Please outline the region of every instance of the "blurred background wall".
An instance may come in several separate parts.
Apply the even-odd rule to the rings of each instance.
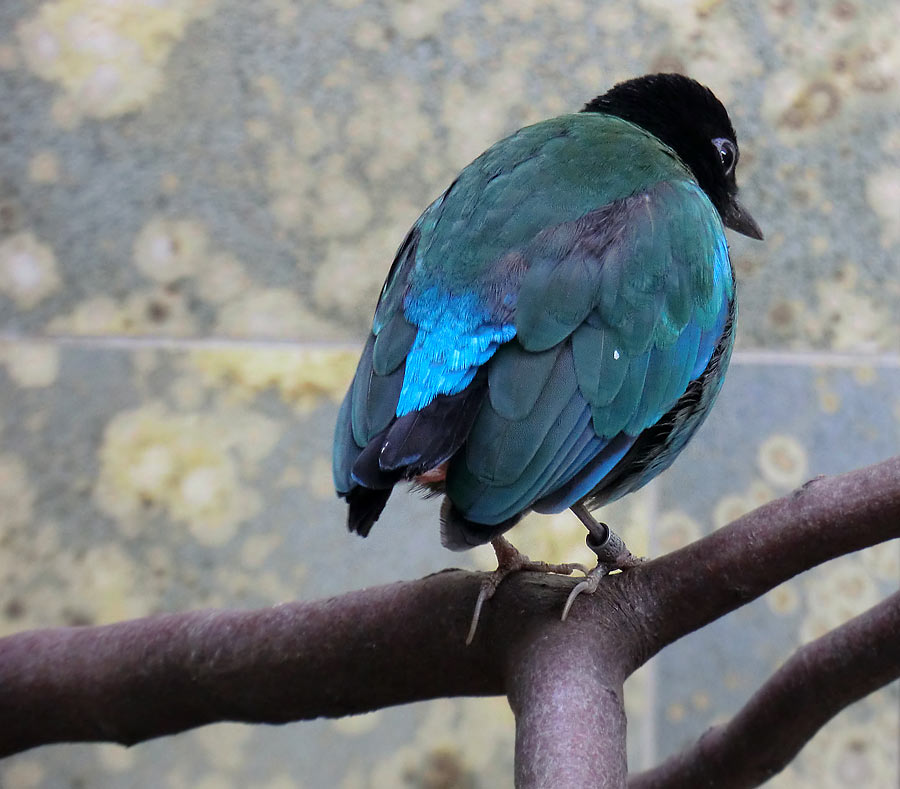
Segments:
[[[740,139],[742,198],[767,233],[765,243],[730,237],[741,299],[738,349],[716,413],[674,468],[654,484],[603,513],[636,551],[652,556],[683,544],[817,474],[843,471],[896,454],[900,441],[900,9],[896,2],[770,0],[734,1],[336,0],[4,0],[0,6],[0,633],[52,625],[108,622],[157,612],[311,599],[459,565],[491,567],[491,551],[452,555],[439,546],[436,503],[399,494],[366,542],[346,534],[329,476],[332,424],[392,253],[419,212],[487,144],[529,122],[574,110],[622,78],[657,70],[681,70],[710,85],[729,109]],[[505,699],[437,701],[350,719],[269,728],[224,724],[134,747],[78,745],[38,749],[0,764],[2,787],[411,787],[497,787],[511,784],[513,727]],[[647,767],[730,715],[796,647],[873,604],[898,585],[898,546],[893,543],[825,565],[661,654],[627,686],[631,766]],[[898,786],[898,697],[896,685],[854,706],[826,727],[772,787]],[[575,516],[532,517],[513,533],[519,546],[542,559],[589,560]]]

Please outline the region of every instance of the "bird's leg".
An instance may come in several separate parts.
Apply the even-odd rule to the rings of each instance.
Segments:
[[[570,575],[575,570],[579,570],[587,576],[589,571],[583,565],[575,563],[553,564],[541,561],[533,561],[526,555],[520,552],[504,536],[499,536],[491,541],[499,566],[483,580],[476,603],[471,624],[465,643],[470,645],[474,638],[483,604],[492,597],[503,580],[510,574],[525,570],[529,570],[566,575]]]
[[[632,555],[620,537],[609,529],[607,525],[594,519],[583,504],[578,503],[570,508],[588,529],[588,534],[585,541],[587,545],[598,557],[597,565],[586,574],[586,578],[573,588],[565,604],[561,618],[564,622],[572,605],[580,593],[592,594],[596,591],[602,578],[614,570],[628,569],[639,564],[641,560]]]

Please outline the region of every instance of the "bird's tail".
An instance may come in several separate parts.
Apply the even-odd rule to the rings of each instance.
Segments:
[[[350,420],[352,405],[349,393],[339,418],[335,442],[335,481],[339,495],[349,503],[348,529],[365,537],[383,510],[394,485],[403,480],[425,484],[433,490],[442,490],[447,461],[456,453],[466,440],[487,390],[487,375],[479,372],[467,388],[453,395],[437,395],[433,401],[423,408],[392,419],[384,429],[369,439],[363,448],[355,443]]]
[[[374,524],[380,516],[392,492],[392,488],[378,489],[372,489],[359,486],[342,495],[347,501],[349,506],[347,523],[349,531],[366,537]]]

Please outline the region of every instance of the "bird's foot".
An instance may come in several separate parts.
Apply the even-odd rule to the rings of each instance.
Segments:
[[[493,597],[501,583],[512,573],[528,570],[565,575],[569,575],[577,569],[588,576],[588,570],[583,565],[576,563],[553,564],[541,561],[533,561],[526,555],[517,550],[508,540],[501,536],[490,541],[498,561],[498,567],[483,580],[476,603],[471,624],[466,640],[467,645],[471,644],[474,638],[484,603]]]
[[[583,505],[576,505],[571,508],[589,531],[585,541],[587,545],[597,556],[597,566],[585,574],[586,578],[575,586],[568,597],[562,613],[561,619],[565,621],[576,598],[582,593],[593,594],[597,589],[603,577],[616,570],[625,570],[640,564],[642,560],[630,553],[622,539],[605,524],[594,519]]]

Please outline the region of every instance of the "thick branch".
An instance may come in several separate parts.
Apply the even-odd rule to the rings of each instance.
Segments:
[[[547,613],[553,618],[556,632],[551,635],[545,627],[532,638],[521,639],[509,654],[507,676],[508,697],[516,719],[516,769],[515,784],[518,789],[541,789],[545,787],[623,787],[627,776],[626,727],[622,688],[628,666],[636,659],[627,651],[635,642],[634,635],[620,624],[604,632],[619,632],[622,638],[601,640],[596,620],[587,618],[559,623],[560,609],[558,605]],[[611,595],[606,605],[616,605]]]
[[[579,762],[579,774],[609,776],[613,786],[623,767],[624,722],[620,713],[621,682],[655,650],[823,560],[900,535],[900,462],[898,458],[860,471],[819,482],[742,518],[733,525],[681,551],[604,580],[596,594],[579,598],[565,624],[558,617],[573,580],[523,573],[504,582],[485,610],[473,646],[463,645],[481,576],[459,571],[442,573],[418,581],[359,591],[330,600],[246,612],[221,611],[166,615],[101,627],[59,628],[18,634],[0,640],[0,755],[59,741],[112,741],[132,743],[221,720],[276,723],[324,716],[335,717],[428,698],[509,693],[519,724],[520,785],[538,784],[546,774],[542,754],[571,754],[593,734],[595,752]],[[578,689],[597,706],[595,713],[564,714],[573,697],[563,698],[568,686]]]
[[[504,691],[499,657],[481,642],[466,650],[461,637],[448,638],[448,633],[465,634],[470,606],[477,592],[477,575],[444,572],[413,583],[400,583],[309,604],[293,603],[255,611],[206,611],[158,616],[100,627],[59,628],[21,633],[0,640],[0,755],[50,742],[110,740],[128,744],[221,720],[275,723],[324,716],[336,717],[419,699],[464,694],[497,694]]]
[[[157,616],[107,626],[46,629],[21,633],[0,640],[0,756],[43,744],[64,741],[113,741],[129,744],[222,720],[276,723],[320,717],[337,717],[424,699],[459,696],[498,695],[506,692],[505,677],[516,673],[511,655],[525,652],[522,642],[551,636],[565,643],[568,624],[559,621],[560,606],[571,585],[570,579],[525,573],[505,581],[483,616],[474,644],[467,647],[464,640],[482,576],[474,572],[448,571],[416,581],[362,590],[324,601],[286,604],[254,611],[207,611]],[[587,652],[620,685],[624,677],[621,666],[635,662],[624,647],[597,644],[597,620],[592,621],[592,635],[572,650]]]
[[[646,659],[674,641],[758,597],[797,574],[836,557],[900,536],[900,456],[868,467],[830,478],[819,477],[784,497],[767,504],[682,549],[643,564],[622,576],[629,589],[624,594],[635,607],[635,616],[645,623]]]
[[[635,776],[629,783],[629,789],[677,789],[681,787],[715,787],[719,789],[746,789],[757,786],[784,768],[823,725],[845,707],[900,676],[900,596],[898,592],[868,611],[797,651],[761,688],[729,723],[708,730],[697,743],[653,769]]]

